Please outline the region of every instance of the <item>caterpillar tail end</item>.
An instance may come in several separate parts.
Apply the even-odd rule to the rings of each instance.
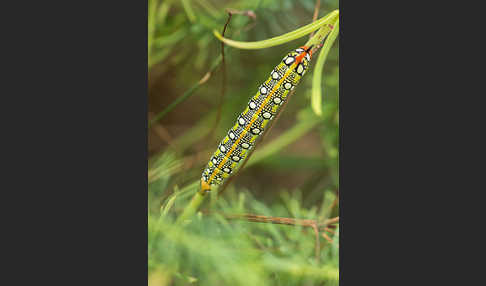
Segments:
[[[211,189],[211,188],[209,184],[205,181],[203,180],[205,179],[201,179],[201,184],[199,192],[201,195],[205,195],[212,190]]]

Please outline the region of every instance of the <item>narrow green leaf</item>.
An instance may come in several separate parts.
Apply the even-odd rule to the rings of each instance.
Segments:
[[[177,192],[175,192],[168,201],[166,205],[163,207],[161,216],[166,216],[167,214],[170,210],[174,204],[175,201],[177,197]]]
[[[150,129],[151,125],[160,120],[168,113],[173,110],[176,106],[183,102],[191,96],[192,96],[195,91],[203,84],[205,83],[207,79],[206,77],[209,77],[214,70],[219,64],[221,61],[222,57],[220,55],[213,63],[213,64],[211,68],[206,74],[206,76],[191,87],[181,96],[179,97],[163,110],[154,116],[152,120],[149,123],[149,127]]]
[[[275,37],[266,40],[251,42],[247,42],[237,41],[225,38],[216,30],[213,30],[213,34],[221,41],[230,46],[241,49],[262,49],[280,45],[299,38],[311,33],[329,23],[333,23],[338,16],[340,11],[335,10],[324,17],[316,21],[305,26],[288,33]]]
[[[184,29],[179,29],[169,35],[158,37],[157,39],[153,40],[154,45],[158,48],[160,48],[168,45],[172,45],[183,39],[188,33],[188,31]]]
[[[322,100],[321,83],[324,64],[328,55],[329,51],[333,44],[336,38],[339,33],[339,19],[337,19],[334,25],[334,28],[329,35],[324,44],[322,50],[319,55],[314,69],[312,85],[311,104],[312,109],[317,116],[322,116]]]
[[[194,12],[190,3],[189,4],[190,0],[181,0],[183,7],[187,15],[187,16],[191,23],[194,23],[196,19],[196,16]]]

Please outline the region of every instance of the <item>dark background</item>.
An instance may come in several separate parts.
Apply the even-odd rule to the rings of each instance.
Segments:
[[[53,284],[119,283],[146,283],[147,279],[147,192],[147,82],[147,2],[118,3],[115,10],[113,3],[85,2],[69,9],[69,13],[59,13],[58,8],[67,5],[39,3],[6,8],[6,24],[4,63],[10,75],[4,82],[4,113],[3,162],[9,167],[4,173],[2,191],[5,257],[9,262],[5,277],[11,281],[46,281]],[[340,137],[341,285],[353,285],[370,281],[375,284],[435,282],[439,279],[458,284],[474,282],[471,274],[480,273],[468,255],[478,253],[474,243],[478,227],[482,200],[476,200],[471,192],[480,193],[481,185],[475,178],[481,177],[476,164],[481,157],[481,140],[475,136],[482,128],[478,120],[481,113],[475,69],[465,64],[478,64],[476,45],[460,44],[475,40],[473,29],[480,26],[475,7],[446,7],[441,3],[401,6],[393,2],[353,2],[341,0],[340,73]],[[461,31],[463,36],[451,41]]]

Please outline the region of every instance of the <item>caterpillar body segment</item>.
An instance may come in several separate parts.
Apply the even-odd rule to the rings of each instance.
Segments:
[[[288,94],[299,83],[309,66],[312,54],[311,47],[303,46],[288,53],[279,64],[271,72],[269,77],[264,83],[260,85],[255,95],[251,98],[244,111],[237,117],[236,122],[220,143],[217,149],[211,157],[207,165],[202,174],[200,193],[205,194],[211,190],[211,186],[221,184],[229,177],[236,173],[237,169],[245,160],[250,152],[255,146],[257,138],[263,134],[266,130],[270,121],[274,119],[281,109],[281,106],[286,102]]]

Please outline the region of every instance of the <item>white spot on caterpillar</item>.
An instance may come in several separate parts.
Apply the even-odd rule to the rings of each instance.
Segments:
[[[294,60],[294,57],[289,57],[285,60],[285,64],[290,65],[293,61],[294,63],[295,58]]]
[[[266,94],[267,92],[267,90],[265,86],[262,86],[260,89],[261,94]]]
[[[243,143],[241,144],[242,148],[247,149],[251,146],[247,143]]]
[[[307,56],[305,56],[308,61],[310,61],[310,56],[308,52],[306,55]]]
[[[271,115],[269,112],[264,112],[262,116],[264,117],[262,118],[268,119],[272,116]]]
[[[292,84],[288,82],[284,84],[285,89],[290,90],[292,86]]]
[[[299,64],[297,69],[297,73],[299,74],[303,74],[302,73],[304,70],[304,68],[302,64]]]
[[[299,53],[304,52],[304,49],[299,48],[295,50],[295,51]]]
[[[237,156],[234,156],[232,157],[233,161],[237,162],[241,159]]]
[[[256,128],[255,127],[252,131],[253,134],[257,135],[261,132],[260,129]]]
[[[220,151],[224,153],[225,151],[226,153],[226,148],[222,145],[220,147]]]
[[[256,105],[252,100],[249,104],[250,109],[255,109],[256,107]]]
[[[212,162],[215,164],[217,164],[217,159],[215,158],[213,158]]]
[[[281,103],[281,99],[279,97],[275,97],[273,100],[275,104],[280,104]]]
[[[235,139],[236,138],[235,134],[231,131],[229,134],[229,136],[231,139]]]
[[[224,172],[229,173],[230,173],[231,170],[229,168],[225,167],[223,170]]]
[[[275,80],[279,79],[279,77],[280,77],[278,73],[274,71],[272,74],[272,78]]]
[[[245,122],[244,118],[240,117],[238,122],[239,122],[240,125],[244,125],[245,123]]]

